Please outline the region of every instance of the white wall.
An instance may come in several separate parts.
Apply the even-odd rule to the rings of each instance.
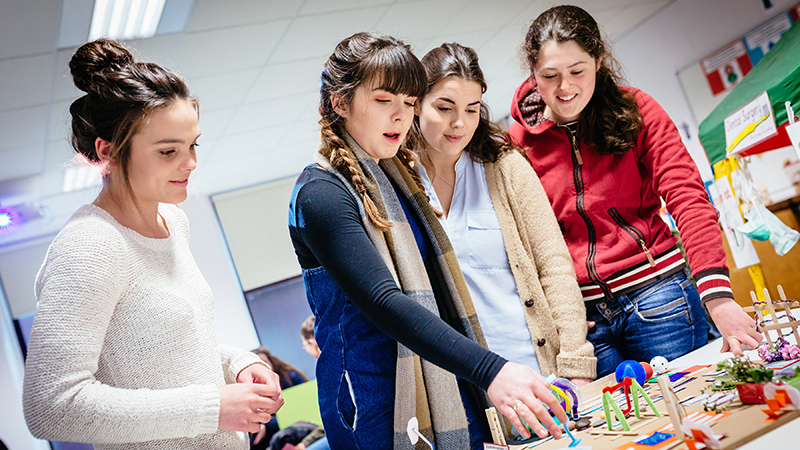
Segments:
[[[32,437],[28,431],[23,418],[21,400],[23,372],[23,364],[21,352],[8,309],[1,291],[0,294],[0,438],[10,450],[21,450],[25,449],[38,450],[49,450],[51,446],[45,441],[41,441]]]
[[[226,244],[219,223],[208,195],[191,195],[180,207],[187,213],[190,226],[190,248],[202,273],[211,287],[215,299],[214,310],[217,339],[221,343],[245,349],[258,348],[258,339]]]
[[[773,0],[771,9],[765,11],[761,0],[677,0],[640,26],[617,39],[612,48],[612,54],[622,64],[628,83],[647,92],[659,102],[679,127],[684,123],[688,125],[691,138],[687,139],[683,132],[684,142],[701,170],[704,179],[708,180],[712,177],[707,158],[697,138],[697,130],[702,117],[695,118],[685,97],[677,76],[677,72],[696,62],[771,18],[797,4],[798,0]]]

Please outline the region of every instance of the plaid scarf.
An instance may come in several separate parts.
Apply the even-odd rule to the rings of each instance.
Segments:
[[[329,160],[330,150],[322,146],[315,157],[315,162],[339,178],[357,201],[362,221],[369,237],[404,294],[438,316],[439,312],[429,278],[412,230],[390,179],[394,182],[417,216],[432,245],[433,254],[428,257],[435,257],[449,293],[448,306],[457,313],[466,336],[486,348],[485,341],[465,282],[452,247],[425,195],[397,157],[381,160],[379,166],[349,135],[345,135],[350,156],[354,160],[367,193],[382,215],[393,223],[389,230],[382,232],[375,227],[367,215],[360,197],[347,176],[332,167]],[[398,342],[394,418],[394,450],[413,449],[406,431],[409,418],[416,416],[419,422],[419,431],[434,443],[438,450],[461,450],[470,448],[468,425],[455,375],[423,359]],[[420,439],[419,448],[428,448]]]

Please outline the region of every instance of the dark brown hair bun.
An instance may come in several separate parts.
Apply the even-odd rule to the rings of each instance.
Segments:
[[[99,39],[83,45],[74,54],[69,64],[70,70],[75,87],[90,94],[95,83],[95,75],[110,71],[117,71],[133,63],[135,58],[126,48],[116,41],[105,39]]]

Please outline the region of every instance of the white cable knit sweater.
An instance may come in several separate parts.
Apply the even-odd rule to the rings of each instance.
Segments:
[[[248,449],[245,433],[217,431],[220,402],[217,385],[234,382],[239,371],[260,359],[252,353],[217,344],[213,321],[212,293],[189,251],[187,216],[175,205],[159,205],[171,235],[166,239],[149,239],[119,224],[105,210],[91,204],[80,207],[53,241],[38,275],[35,287],[38,303],[26,361],[23,400],[26,421],[33,435],[42,439],[93,443],[97,449]]]

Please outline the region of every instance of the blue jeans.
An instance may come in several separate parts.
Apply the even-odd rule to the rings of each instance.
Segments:
[[[335,450],[388,449],[401,447],[394,442],[402,442],[403,446],[411,446],[406,433],[394,433],[394,416],[397,352],[397,342],[376,328],[347,297],[323,267],[302,270],[308,303],[315,315],[315,338],[322,351],[316,365],[320,413],[329,447]],[[469,424],[472,449],[481,449],[491,436],[483,405],[474,405],[463,396],[465,389],[479,389],[462,380],[459,384]]]
[[[636,291],[609,299],[603,299],[587,302],[587,320],[596,322],[595,327],[589,329],[588,339],[594,344],[598,378],[613,372],[621,361],[632,359],[641,362],[649,362],[654,356],[662,356],[670,361],[707,343],[709,326],[697,290],[684,272],[679,272],[662,280],[657,281]]]

